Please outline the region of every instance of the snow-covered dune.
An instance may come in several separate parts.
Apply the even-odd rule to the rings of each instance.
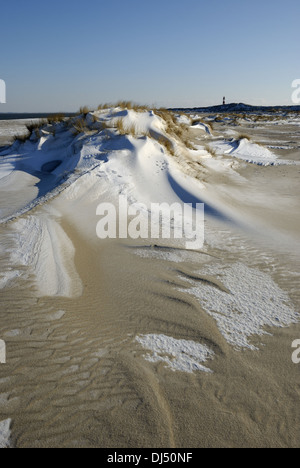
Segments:
[[[27,265],[36,278],[36,285],[40,295],[74,296],[80,292],[80,281],[74,282],[74,246],[59,224],[64,217],[78,224],[80,229],[91,239],[96,240],[96,212],[98,204],[104,200],[117,206],[119,197],[122,196],[146,213],[154,203],[201,203],[202,184],[182,171],[176,157],[184,151],[184,145],[179,138],[168,133],[166,120],[152,111],[139,112],[118,108],[97,111],[74,119],[70,124],[44,125],[23,143],[18,140],[7,150],[0,154],[0,214],[2,223],[13,220],[13,237],[14,247],[11,257],[12,262],[17,268],[14,276],[11,271],[3,276],[2,283],[11,280],[19,275],[19,265]],[[41,206],[39,214],[21,217],[37,206]],[[51,200],[53,205],[47,207],[46,202]],[[6,201],[9,193],[10,201]]]
[[[245,161],[256,164],[265,166],[269,165],[273,165],[279,163],[276,155],[272,153],[269,149],[257,144],[252,142],[245,138],[243,138],[237,142],[237,147],[232,149],[228,154]]]
[[[41,295],[73,297],[80,294],[82,286],[74,265],[74,246],[61,225],[61,220],[69,220],[91,242],[96,242],[97,208],[100,202],[108,202],[117,206],[121,196],[147,216],[152,205],[165,203],[169,205],[189,203],[195,208],[198,204],[205,203],[205,213],[208,217],[238,225],[241,217],[237,210],[226,206],[226,202],[215,197],[202,180],[205,170],[228,173],[239,181],[239,176],[228,163],[228,158],[264,165],[273,165],[278,163],[277,157],[268,149],[245,138],[230,141],[220,138],[212,139],[211,146],[219,157],[215,158],[204,145],[193,149],[186,147],[181,136],[187,125],[187,120],[177,122],[162,113],[149,110],[124,109],[119,107],[98,110],[54,125],[46,125],[39,129],[38,135],[33,134],[25,143],[17,141],[7,150],[0,154],[0,193],[1,209],[0,214],[2,222],[14,219],[13,230],[14,247],[10,258],[15,268],[15,276],[12,271],[2,273],[1,284],[5,284],[20,274],[20,266],[28,266],[31,273],[35,275],[37,291]],[[38,205],[42,205],[39,212],[19,217]],[[205,138],[208,133],[206,125],[199,124]],[[193,220],[189,219],[187,226],[192,228]],[[9,193],[10,203],[5,203]],[[52,204],[44,204],[50,200]]]
[[[16,141],[8,150],[0,153],[0,201],[9,191],[14,202],[8,205],[3,202],[2,221],[9,219],[30,209],[38,203],[42,202],[57,194],[87,172],[101,166],[104,168],[109,158],[110,164],[106,171],[112,182],[119,182],[117,177],[113,177],[114,172],[122,172],[122,177],[132,178],[137,192],[134,196],[141,201],[167,201],[172,199],[173,192],[168,181],[168,169],[171,159],[165,142],[177,152],[183,147],[179,140],[167,134],[165,121],[152,111],[139,112],[117,109],[89,113],[84,119],[85,130],[76,136],[65,124],[56,124],[55,133],[46,126],[39,131],[40,139],[33,136],[24,143]]]

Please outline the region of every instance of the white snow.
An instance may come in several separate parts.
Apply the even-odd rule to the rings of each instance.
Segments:
[[[15,167],[14,164],[13,164],[9,162],[5,162],[7,161],[3,160],[1,165],[0,168],[0,179],[3,179],[7,177],[11,174]]]
[[[209,126],[204,123],[198,122],[194,124],[191,127],[191,128],[203,130],[206,133],[210,135],[211,135],[211,131]]]
[[[257,349],[251,342],[251,336],[268,334],[266,327],[284,327],[299,322],[300,314],[296,312],[289,298],[288,294],[281,290],[269,275],[256,269],[250,268],[241,263],[235,263],[228,267],[218,263],[207,266],[199,273],[208,281],[194,281],[181,277],[193,285],[188,292],[197,297],[205,311],[215,319],[220,331],[228,343],[235,347],[242,348]],[[215,277],[224,286],[223,290],[208,280]]]
[[[5,448],[9,448],[10,444],[11,430],[10,431],[11,421],[12,423],[11,419],[8,419],[1,422],[0,423],[0,448],[4,449]]]
[[[71,222],[92,242],[98,242],[96,235],[97,216],[96,211],[99,202],[109,202],[117,206],[120,195],[136,206],[142,208],[146,217],[152,203],[206,203],[207,212],[221,219],[231,216],[231,211],[226,206],[226,201],[215,201],[203,183],[184,172],[182,162],[204,162],[207,170],[226,171],[235,176],[234,165],[239,160],[266,165],[281,163],[271,151],[246,139],[227,141],[217,138],[211,144],[220,158],[213,157],[202,147],[197,150],[184,152],[178,141],[174,137],[175,156],[170,155],[160,139],[165,134],[167,126],[163,119],[151,111],[139,112],[119,108],[99,111],[89,114],[87,118],[95,133],[75,136],[67,129],[59,127],[54,137],[45,131],[38,141],[31,140],[22,145],[16,143],[0,157],[0,181],[1,221],[16,218],[12,226],[15,247],[11,253],[12,269],[1,272],[0,287],[4,287],[22,271],[18,266],[28,266],[28,273],[34,276],[38,295],[75,297],[81,294],[82,286],[74,264],[75,248],[60,223],[61,218]],[[264,273],[237,263],[225,268],[220,264],[210,265],[202,274],[216,276],[231,293],[225,292],[207,283],[192,284],[190,293],[198,297],[205,310],[215,319],[223,336],[232,346],[254,348],[250,341],[251,336],[266,333],[266,326],[286,326],[299,319],[286,294]],[[156,347],[152,359],[165,360],[170,367],[184,368],[201,367],[210,352],[203,345],[167,337],[150,335],[142,342]],[[167,251],[162,254],[169,261],[181,261],[182,256],[177,252]],[[123,120],[123,128],[135,130],[130,135],[120,135],[116,127],[118,119]],[[38,204],[43,205],[31,215],[25,213]],[[141,255],[148,256],[156,253],[139,251]],[[104,121],[109,128],[101,129]],[[51,206],[43,203],[51,199]]]
[[[50,314],[45,316],[45,319],[49,321],[54,321],[59,320],[65,315],[65,311],[59,310],[61,311],[54,312],[56,313]]]
[[[0,274],[0,289],[3,289],[9,284],[16,278],[21,276],[21,272],[18,269],[14,268],[6,271],[2,271]]]
[[[147,134],[152,131],[163,132],[165,129],[166,125],[162,118],[155,114],[153,111],[137,112],[133,110],[120,110],[118,113],[118,109],[116,109],[112,120],[113,124],[117,119],[121,118],[123,122],[124,128],[127,130],[134,127],[137,134]],[[97,111],[93,114],[97,116]]]
[[[214,354],[207,346],[191,341],[177,339],[164,335],[151,334],[147,335],[141,335],[136,337],[136,341],[144,348],[152,352],[152,354],[148,353],[145,357],[148,361],[156,363],[161,362],[165,363],[170,370],[191,373],[195,371],[202,371],[210,373],[212,372],[210,369],[203,365],[203,363],[212,358]]]
[[[15,247],[11,255],[14,270],[2,273],[1,284],[2,288],[19,274],[18,266],[25,265],[34,276],[39,296],[43,295],[73,297],[81,293],[81,283],[74,266],[74,247],[58,221],[63,217],[76,224],[89,239],[96,241],[96,208],[101,201],[109,201],[117,206],[120,194],[124,196],[147,216],[147,212],[154,203],[201,203],[202,184],[182,172],[180,166],[159,141],[162,136],[166,137],[166,122],[152,111],[139,112],[117,108],[88,114],[87,119],[95,130],[94,134],[81,134],[75,137],[70,130],[59,124],[54,137],[46,128],[41,130],[42,136],[38,140],[33,137],[24,144],[17,142],[0,156],[0,195],[2,222],[16,218],[12,226],[15,237]],[[134,129],[131,135],[120,135],[116,127],[118,119],[122,119],[124,129]],[[20,217],[38,204],[42,205],[37,214]],[[102,129],[101,121],[108,123],[109,129]],[[44,204],[51,200],[51,209]],[[6,203],[8,191],[10,196],[10,203]],[[191,228],[193,223],[191,218],[188,223]]]
[[[38,216],[33,215],[23,218],[19,218],[14,224],[16,246],[11,255],[12,263],[17,266],[22,265],[28,266],[30,273],[34,275],[39,295],[72,297],[80,295],[82,290],[81,282],[76,273],[74,262],[75,250],[72,243],[62,228],[56,220],[47,213],[41,214]]]
[[[270,151],[267,147],[257,144],[246,138],[240,140],[236,140],[232,139],[232,141],[221,140],[217,140],[210,145],[218,154],[231,156],[234,158],[245,161],[249,163],[265,166],[284,164],[286,164],[286,162],[278,159],[276,155]]]
[[[181,124],[190,126],[191,124],[191,120],[187,115],[181,114],[176,117],[178,122],[179,123]]]
[[[232,150],[229,154],[235,157],[246,161],[252,163],[265,166],[272,165],[278,163],[277,157],[267,148],[263,146],[253,143],[246,139],[242,139],[239,143],[237,148]]]
[[[164,131],[164,124],[161,118],[156,116],[152,113],[138,113],[131,111],[124,111],[115,113],[113,119],[119,119],[119,113],[123,116],[123,125],[130,128],[133,124],[137,130],[146,133],[141,136],[125,135],[119,135],[115,130],[112,138],[108,140],[104,134],[96,135],[86,139],[80,152],[81,156],[80,163],[76,170],[84,167],[85,173],[61,194],[58,201],[54,200],[53,204],[58,212],[70,218],[81,217],[84,230],[83,235],[95,238],[95,215],[97,206],[101,201],[113,203],[117,208],[120,195],[147,217],[153,205],[165,203],[169,205],[202,202],[200,197],[203,187],[200,182],[181,172],[180,167],[157,140]],[[149,136],[151,131],[156,132],[154,137]],[[189,226],[192,227],[192,220],[189,220]]]

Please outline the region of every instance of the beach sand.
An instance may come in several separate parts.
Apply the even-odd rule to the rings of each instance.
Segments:
[[[291,342],[300,335],[300,326],[272,331],[272,335],[252,340],[260,347],[258,351],[235,351],[221,336],[213,320],[206,315],[196,301],[169,286],[179,280],[173,266],[161,261],[148,260],[146,269],[143,258],[133,255],[129,249],[117,243],[109,243],[101,248],[94,249],[69,226],[66,230],[76,245],[76,266],[84,285],[84,294],[77,300],[43,299],[33,301],[28,284],[20,285],[2,297],[2,329],[7,343],[8,363],[0,368],[1,388],[1,419],[13,418],[14,443],[18,447],[291,447],[299,447],[299,368],[291,362]],[[216,358],[208,363],[213,374],[173,372],[162,364],[153,364],[144,360],[145,351],[133,339],[138,334],[148,332],[207,343],[216,352]],[[185,270],[192,272],[194,265],[185,264]],[[16,325],[20,331],[13,336]],[[7,311],[3,310],[6,301],[8,305]]]
[[[174,242],[118,240],[102,241],[83,232],[81,223],[72,215],[60,219],[60,226],[74,247],[74,266],[68,270],[77,287],[75,297],[46,297],[38,293],[35,277],[21,274],[27,267],[19,265],[19,274],[10,285],[1,291],[1,338],[5,340],[7,348],[7,363],[0,366],[0,421],[11,419],[11,445],[15,447],[80,447],[135,448],[254,447],[299,447],[300,425],[299,399],[300,395],[299,367],[292,362],[292,342],[300,337],[300,322],[286,327],[264,327],[268,335],[251,335],[247,338],[251,348],[233,346],[197,294],[205,294],[207,285],[222,295],[224,286],[217,273],[221,264],[234,273],[238,265],[245,276],[245,285],[257,274],[271,275],[278,288],[288,295],[296,311],[300,311],[299,276],[299,254],[293,250],[299,243],[299,216],[294,199],[298,197],[298,168],[287,165],[261,168],[243,163],[237,172],[248,181],[247,197],[242,186],[229,175],[213,171],[206,171],[207,196],[218,202],[226,197],[226,204],[238,213],[246,209],[248,218],[257,220],[252,232],[211,219],[206,224],[207,245],[201,252],[187,252]],[[149,359],[150,350],[143,348],[136,338],[151,334],[199,343],[212,350],[213,357],[203,362],[210,372],[190,372],[174,371],[165,361]],[[14,248],[10,235],[14,228],[13,222],[0,226],[1,247],[1,271],[9,271],[10,250]],[[44,208],[37,206],[29,215],[40,216]],[[271,202],[279,190],[277,209]],[[259,231],[264,222],[270,231]],[[255,203],[252,196],[261,187]],[[52,203],[59,204],[60,195]],[[209,275],[201,274],[208,267]],[[195,293],[191,294],[190,287],[195,287]]]

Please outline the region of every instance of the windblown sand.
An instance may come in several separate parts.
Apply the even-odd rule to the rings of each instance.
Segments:
[[[299,277],[299,218],[295,198],[299,197],[299,167],[285,165],[262,168],[244,163],[236,170],[244,182],[232,175],[213,171],[206,171],[207,196],[240,212],[246,211],[246,227],[227,226],[217,220],[208,220],[206,227],[207,244],[201,252],[187,252],[173,242],[143,241],[101,241],[84,233],[73,215],[60,219],[60,228],[74,247],[73,264],[66,267],[75,285],[70,298],[46,297],[38,289],[36,278],[22,275],[27,267],[21,265],[13,283],[1,290],[1,335],[7,345],[7,364],[0,366],[0,420],[12,446],[17,447],[246,447],[299,447],[300,428],[299,423],[300,367],[292,363],[292,342],[300,337],[300,323],[295,318],[300,310]],[[231,307],[226,317],[225,299],[239,297],[236,316],[255,313],[251,330],[228,334]],[[0,226],[1,246],[1,271],[9,275],[10,256],[14,246],[11,235],[17,221]],[[224,320],[214,314],[209,301],[211,297],[223,300]],[[261,291],[253,309],[247,304],[248,294],[255,287]],[[286,327],[276,325],[276,306],[285,313]],[[44,207],[36,207],[28,216],[44,216]],[[252,231],[247,230],[252,218],[257,221]],[[244,291],[239,291],[239,275],[244,281]],[[246,180],[249,188],[247,197],[243,188]],[[60,204],[60,194],[53,203]],[[261,329],[269,334],[254,333]],[[265,325],[269,317],[273,325]],[[227,273],[221,276],[224,265]]]
[[[172,265],[162,261],[148,260],[146,266],[143,258],[135,256],[127,249],[116,243],[109,243],[101,248],[94,249],[72,228],[64,226],[76,245],[76,265],[84,285],[84,294],[76,300],[48,299],[33,300],[29,283],[24,283],[2,295],[2,327],[8,348],[8,364],[1,368],[1,419],[13,418],[14,444],[18,447],[96,446],[105,447],[278,447],[297,447],[299,443],[299,368],[291,362],[291,342],[300,335],[300,326],[272,331],[273,335],[253,340],[261,348],[256,351],[236,351],[223,340],[214,322],[203,311],[196,300],[176,291],[171,285],[178,283],[178,276]],[[173,372],[162,363],[154,364],[144,360],[145,350],[135,342],[135,335],[150,333],[207,343],[217,356],[207,364],[214,373],[196,373]],[[193,271],[193,265],[185,264],[185,270]]]

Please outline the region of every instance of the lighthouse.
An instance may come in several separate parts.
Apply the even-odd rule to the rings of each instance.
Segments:
[[[223,97],[223,106],[226,105],[226,99],[227,98]]]

